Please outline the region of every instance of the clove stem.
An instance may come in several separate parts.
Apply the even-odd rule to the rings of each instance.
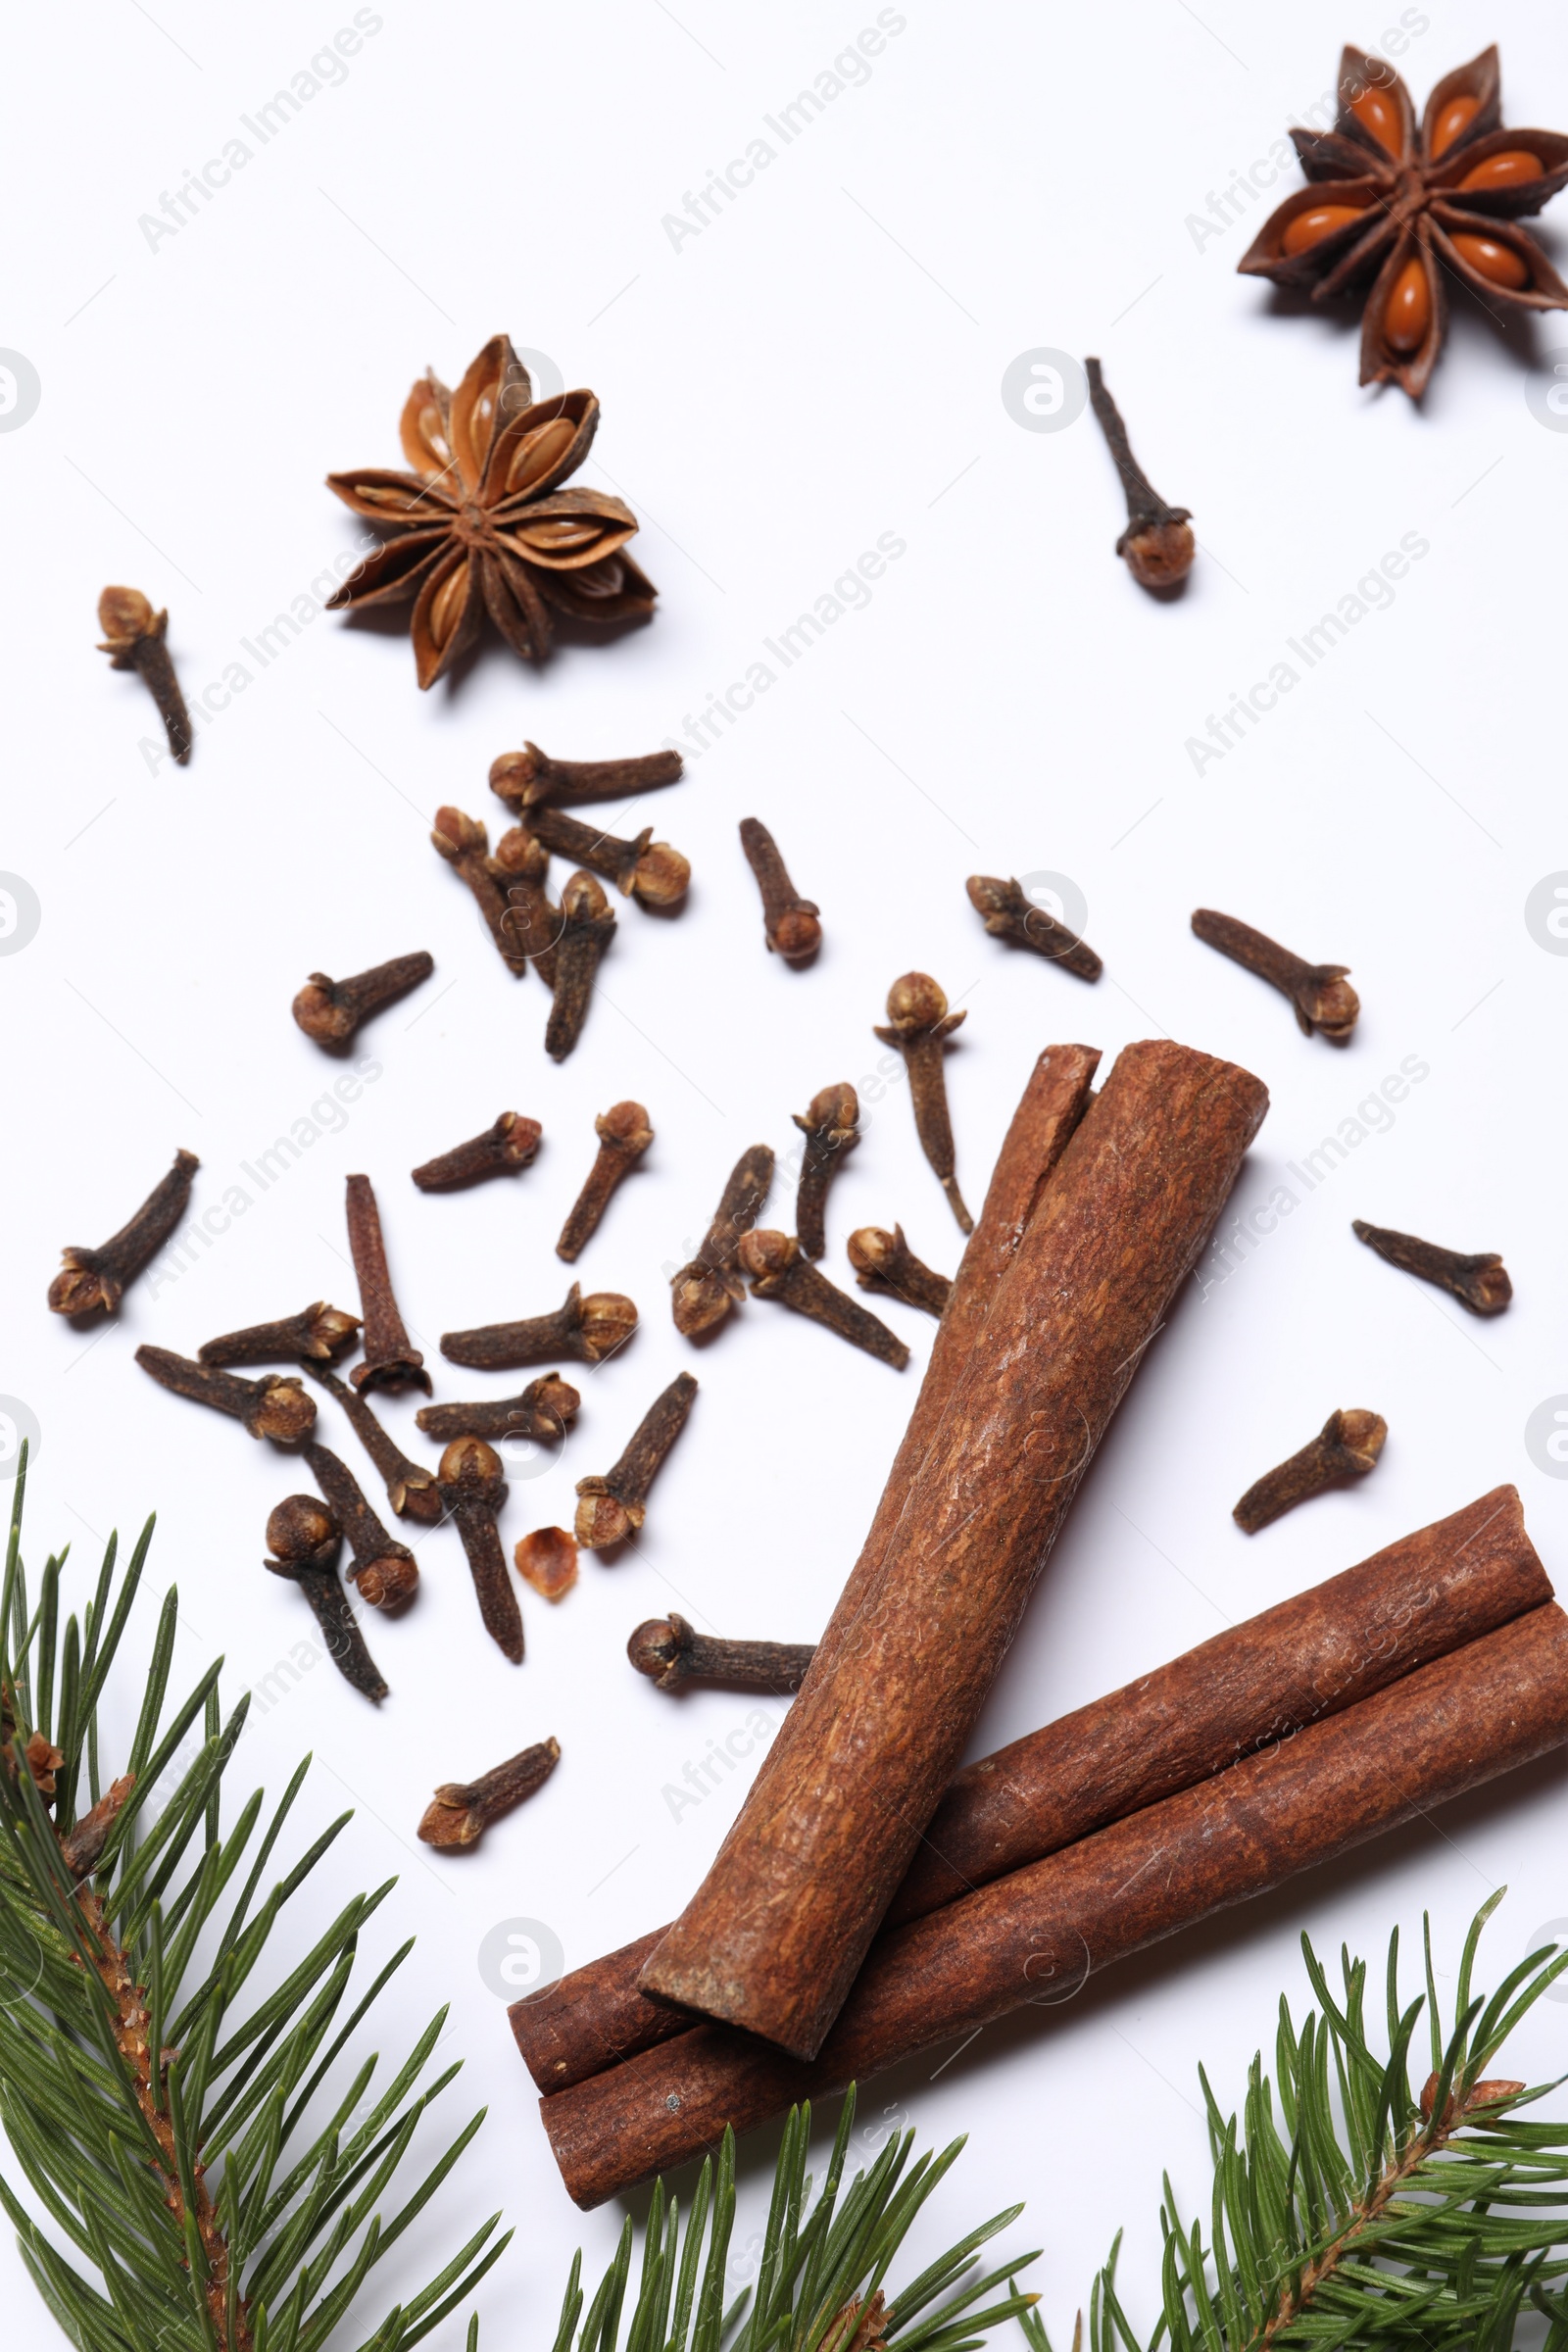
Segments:
[[[98,607],[98,620],[107,641],[98,649],[110,655],[113,668],[137,670],[151,693],[164,724],[171,753],[177,764],[186,764],[194,741],[188,713],[167,645],[168,610],[154,613],[149,600],[139,590],[114,585],[103,590]]]
[[[1128,527],[1117,540],[1115,552],[1124,559],[1139,583],[1153,590],[1175,587],[1190,571],[1197,546],[1190,525],[1191,510],[1170,507],[1153,488],[1133,456],[1121,415],[1104,384],[1100,360],[1090,357],[1085,363],[1092,404],[1119,475],[1127,502]]]
[[[764,1641],[728,1640],[701,1635],[681,1616],[673,1612],[666,1618],[646,1621],[635,1629],[627,1643],[627,1656],[637,1671],[653,1679],[659,1690],[673,1690],[692,1681],[708,1681],[768,1690],[785,1696],[798,1690],[815,1652],[815,1644],[790,1644]]]
[[[609,1474],[587,1476],[576,1484],[579,1500],[573,1533],[582,1548],[603,1549],[623,1541],[645,1524],[647,1498],[655,1478],[689,1416],[699,1386],[694,1376],[684,1371],[657,1397]]]
[[[533,1793],[550,1776],[560,1758],[560,1743],[553,1737],[530,1746],[469,1784],[447,1784],[438,1788],[416,1830],[421,1840],[444,1850],[475,1844],[489,1825]]]
[[[588,761],[558,760],[530,742],[521,750],[503,754],[493,762],[489,772],[490,789],[519,812],[543,802],[597,802],[616,799],[678,782],[683,770],[679,753],[668,751],[634,757]]]
[[[75,1246],[64,1250],[62,1268],[49,1285],[48,1303],[52,1311],[72,1317],[117,1310],[124,1290],[160,1250],[184,1213],[200,1159],[188,1151],[177,1150],[172,1168],[123,1226],[97,1249]]]

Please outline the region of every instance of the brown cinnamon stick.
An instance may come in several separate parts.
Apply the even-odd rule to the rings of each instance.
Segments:
[[[960,2033],[972,2032],[1025,2004],[1057,2005],[1115,1961],[1268,1889],[1568,1740],[1568,1618],[1550,1602],[1349,1708],[1221,1772],[882,1938],[815,2062],[802,2064],[730,2028],[708,2024],[540,2103],[546,2129],[569,2193],[587,2208],[716,2144],[726,2122],[740,2133],[805,2097],[819,2098]]]
[[[819,1655],[705,1883],[643,1971],[643,1986],[658,1998],[740,2025],[803,2058],[819,2050],[940,1794],[954,1772],[1089,1459],[1215,1221],[1267,1106],[1266,1088],[1247,1071],[1165,1040],[1128,1046],[1077,1128],[1028,1225],[904,1504],[897,1537],[844,1654]]]
[[[1203,1781],[1244,1755],[1347,1707],[1550,1599],[1552,1590],[1525,1528],[1518,1490],[1505,1485],[1320,1585],[1207,1641],[1157,1670],[970,1765],[951,1783],[886,1916],[886,1927],[922,1916],[1140,1809]],[[553,2093],[695,2027],[689,2015],[655,2003],[637,1986],[641,1966],[666,1931],[658,1929],[515,2004],[511,2021],[521,2052],[540,2090]]]

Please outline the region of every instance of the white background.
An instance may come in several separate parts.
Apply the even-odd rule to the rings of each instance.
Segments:
[[[703,1389],[636,1548],[551,1607],[524,1592],[528,1660],[515,1670],[483,1638],[456,1537],[429,1536],[417,1610],[368,1633],[394,1693],[377,1716],[321,1663],[252,1722],[231,1773],[237,1795],[316,1751],[301,1835],[349,1802],[356,1818],[290,1931],[396,1872],[366,1957],[419,1933],[374,2038],[389,2053],[442,2001],[466,2071],[444,2105],[491,2119],[369,2318],[497,2204],[518,2234],[480,2295],[490,2344],[540,2341],[576,2241],[605,2258],[621,2212],[579,2217],[562,2192],[478,1946],[500,1921],[544,1921],[575,1965],[666,1917],[696,1884],[741,1796],[740,1775],[675,1817],[664,1790],[748,1713],[735,1693],[662,1696],[622,1657],[632,1625],[672,1605],[723,1633],[814,1638],[858,1547],[915,1390],[932,1326],[890,1306],[917,1360],[902,1378],[760,1301],[698,1355],[677,1342],[663,1295],[745,1144],[788,1146],[815,1088],[874,1071],[886,986],[911,965],[934,972],[969,1016],[947,1064],[962,1182],[973,1203],[1038,1048],[1168,1034],[1257,1070],[1274,1099],[1236,1205],[1292,1183],[1300,1202],[1226,1278],[1190,1285],[1101,1451],[974,1743],[1007,1740],[1509,1479],[1550,1568],[1565,1558],[1568,1492],[1529,1458],[1526,1418],[1567,1385],[1560,1233],[1561,1047],[1568,965],[1526,930],[1526,896],[1568,861],[1559,760],[1561,439],[1531,414],[1568,322],[1505,338],[1464,298],[1425,407],[1357,390],[1353,325],[1297,315],[1233,268],[1270,200],[1206,234],[1192,222],[1331,85],[1344,36],[1375,45],[1399,17],[1146,1],[1118,13],[909,7],[873,70],[786,148],[763,127],[877,13],[631,0],[580,10],[386,8],[359,55],[180,231],[151,246],[138,221],[350,22],[347,6],[231,12],[164,0],[24,26],[8,79],[11,254],[1,339],[37,367],[42,404],[0,447],[8,515],[6,868],[38,893],[38,936],[0,967],[10,1096],[0,1385],[41,1427],[26,1550],[72,1543],[77,1606],[103,1535],[160,1513],[150,1584],[179,1583],[186,1680],[221,1649],[233,1697],[312,1631],[302,1602],[260,1568],[266,1514],[304,1476],[233,1425],[164,1395],[131,1359],[325,1297],[354,1305],[341,1207],[345,1172],[374,1176],[405,1310],[449,1398],[487,1387],[438,1359],[441,1330],[552,1305],[566,1286],[552,1245],[610,1102],[643,1099],[658,1139],[580,1265],[587,1285],[631,1291],[644,1328],[586,1393],[564,1461],[514,1485],[504,1536],[570,1517],[574,1479],[607,1466],[656,1391],[689,1362]],[[1477,1901],[1507,1881],[1486,1982],[1568,1908],[1563,1771],[1535,1770],[1119,1973],[1058,2019],[995,2030],[868,2086],[863,2113],[971,2141],[939,2210],[952,2232],[1018,2196],[1052,2332],[1064,2331],[1118,2223],[1131,2308],[1153,2319],[1160,2168],[1207,2204],[1198,2061],[1230,2104],[1298,1968],[1298,1931],[1374,1955],[1430,1903],[1446,1969]],[[492,642],[457,682],[419,696],[405,635],[319,616],[265,670],[239,649],[354,543],[326,470],[399,462],[398,409],[426,363],[451,381],[500,327],[605,403],[585,480],[628,497],[662,601],[647,630],[526,670]],[[426,835],[442,801],[497,820],[488,761],[527,736],[569,758],[645,750],[677,733],[885,532],[907,553],[645,813],[694,860],[690,905],[670,923],[626,906],[580,1051],[559,1070],[543,1056],[544,990],[509,977]],[[1020,430],[999,391],[1008,363],[1039,346],[1101,354],[1152,478],[1194,509],[1203,552],[1181,602],[1148,600],[1113,558],[1119,492],[1091,417],[1055,434]],[[197,1211],[243,1184],[253,1203],[177,1280],[138,1285],[115,1325],[88,1341],[43,1310],[60,1246],[104,1238],[180,1146],[201,1153]],[[296,987],[424,945],[437,976],[365,1038],[382,1075],[267,1194],[241,1174],[339,1075],[288,1018]],[[241,660],[253,674],[181,770],[142,759],[152,707],[93,647],[106,580],[150,592],[192,694]],[[1413,93],[1497,36],[1509,122],[1568,117],[1568,57],[1550,10],[1505,3],[1405,12]],[[894,1086],[831,1197],[829,1273],[856,1224],[902,1220],[916,1250],[951,1272],[959,1240]],[[1194,906],[1215,905],[1352,972],[1365,1011],[1348,1052],[1298,1036],[1284,1001],[1191,938]],[[1242,1488],[1346,1404],[1382,1410],[1392,1433],[1377,1474],[1248,1542],[1228,1517]],[[1241,745],[1198,773],[1184,745],[1409,533],[1430,552]],[[962,879],[1046,869],[1077,882],[1106,975],[1095,989],[984,938]],[[564,1758],[547,1789],[465,1859],[437,1859],[412,1836],[429,1790],[553,1732]],[[1352,1215],[1506,1254],[1517,1302],[1488,1325],[1356,1247]],[[767,957],[736,820],[770,821],[828,939],[808,973]],[[419,1197],[406,1171],[508,1106],[544,1122],[536,1167],[464,1198]],[[1431,1072],[1310,1196],[1286,1173],[1410,1056]],[[662,219],[760,134],[777,156],[720,218],[676,247]],[[0,2249],[9,2342],[56,2340],[8,2245]],[[772,2133],[746,2143],[738,2245],[759,2226]],[[1562,2070],[1561,2006],[1522,2034],[1520,2074]],[[320,1434],[364,1465],[324,1401]]]

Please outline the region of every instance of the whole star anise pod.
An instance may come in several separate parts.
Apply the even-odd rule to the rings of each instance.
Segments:
[[[639,525],[621,500],[598,490],[561,488],[584,462],[597,429],[600,403],[590,390],[577,390],[535,404],[529,375],[505,334],[493,337],[471,364],[454,395],[430,373],[414,385],[402,414],[399,436],[413,472],[368,468],[327,476],[329,488],[383,534],[385,542],[328,601],[331,608],[384,606],[415,597],[411,626],[419,687],[431,686],[473,639],[487,612],[506,642],[523,659],[542,659],[553,641],[553,610],[582,621],[611,624],[649,617],[658,591],[623,551]]]
[[[1309,185],[1276,209],[1238,268],[1327,301],[1376,274],[1363,303],[1360,383],[1396,382],[1414,398],[1424,391],[1447,331],[1445,269],[1503,312],[1568,307],[1568,289],[1535,240],[1513,221],[1536,212],[1568,181],[1568,137],[1552,131],[1502,129],[1498,54],[1494,45],[1440,81],[1429,96],[1418,133],[1412,102],[1399,75],[1386,61],[1348,46],[1342,52],[1339,116],[1333,132],[1291,131]]]

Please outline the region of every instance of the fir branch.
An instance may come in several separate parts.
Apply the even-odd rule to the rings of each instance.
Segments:
[[[40,2295],[80,2352],[322,2352],[378,2262],[437,2191],[483,2119],[472,2116],[385,2220],[382,2213],[425,2111],[460,2070],[421,2081],[440,2035],[443,2011],[356,2126],[379,2061],[365,2060],[319,2129],[306,2118],[369,2007],[409,1950],[404,1944],[334,2032],[354,1973],[360,1932],[390,1888],[356,1897],[266,1997],[244,2010],[238,2000],[287,1903],[350,1817],[336,1821],[259,1901],[263,1878],[307,1768],[290,1780],[221,1930],[216,1921],[262,1817],[258,1790],[224,1837],[221,1788],[244,1719],[244,1703],[222,1722],[214,1668],[165,1720],[177,1602],[172,1589],[162,1607],[125,1771],[99,1796],[97,1708],[128,1628],[152,1532],[150,1522],[119,1581],[114,1538],[82,1619],[61,1622],[63,1555],[47,1563],[31,1612],[19,1538],[26,1473],[23,1452],[0,1596],[0,2120],[51,2233],[0,2177],[0,2200]],[[424,2290],[381,2317],[364,2352],[407,2352],[468,2295],[508,2243],[493,2214]],[[156,1804],[163,1774],[199,1719],[203,1740],[171,1795]],[[84,1764],[90,1805],[74,1812]]]

